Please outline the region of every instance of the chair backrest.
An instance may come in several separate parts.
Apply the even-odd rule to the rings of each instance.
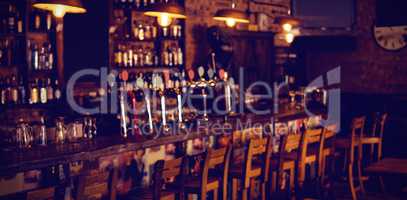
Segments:
[[[352,120],[351,129],[351,141],[349,155],[349,160],[352,164],[353,163],[355,159],[354,152],[355,154],[355,149],[361,147],[361,145],[356,145],[359,140],[360,142],[364,135],[364,128],[366,119],[367,118],[363,116],[361,117],[357,117]],[[362,151],[360,151],[359,156],[362,156]]]
[[[80,176],[78,185],[77,198],[78,200],[99,199],[108,199],[113,200],[116,198],[115,191],[115,182],[116,180],[114,170],[109,171],[92,171],[89,173]]]
[[[318,158],[320,158],[320,156],[322,149],[320,148],[321,144],[321,140],[323,131],[322,127],[317,129],[310,129],[305,131],[303,135],[302,140],[300,143],[301,145],[299,162],[297,164],[299,175],[298,173],[299,182],[304,181],[305,177],[305,162],[307,157],[309,153],[308,153],[311,146],[312,145],[318,144],[318,146],[317,151],[315,156],[316,162],[316,166],[317,172],[319,169],[319,162]]]
[[[266,159],[265,158],[269,140],[269,137],[263,137],[265,138],[251,139],[249,142],[247,149],[246,149],[244,166],[243,170],[244,174],[244,187],[248,188],[250,183],[251,173],[253,169],[253,161],[256,159],[261,159],[263,160],[263,164],[268,160]],[[262,172],[264,173],[265,171],[264,166],[262,166]]]
[[[204,190],[208,181],[209,174],[210,170],[213,170],[216,176],[221,177],[222,177],[222,183],[224,188],[227,188],[228,179],[229,167],[232,150],[232,148],[228,145],[224,147],[217,149],[209,149],[206,154],[205,157],[204,168],[203,166],[201,181],[201,186],[202,194],[207,192]]]
[[[321,180],[323,180],[323,177],[325,173],[325,164],[326,160],[325,156],[328,156],[323,154],[325,153],[329,154],[329,156],[333,156],[334,152],[335,152],[334,147],[334,136],[335,136],[337,132],[337,128],[338,128],[336,124],[331,124],[333,125],[329,125],[324,128],[323,127],[323,131],[320,142],[319,152],[323,152],[319,154],[318,161],[318,167],[319,165],[318,172],[318,176],[322,177]]]
[[[384,128],[388,115],[387,113],[379,113],[379,112],[374,114],[372,124],[372,129],[371,136],[375,137],[379,137],[382,138],[384,130]]]
[[[54,197],[55,193],[55,189],[54,187],[50,187],[48,188],[40,189],[28,192],[27,193],[26,200],[52,200],[56,197]]]
[[[234,131],[232,135],[232,138],[233,146],[241,146],[247,143],[251,139],[262,138],[263,132],[263,128],[261,127],[252,127],[246,129]]]
[[[177,185],[182,191],[184,181],[183,180],[184,176],[185,158],[183,157],[182,157],[170,160],[161,160],[157,161],[154,165],[153,182],[153,191],[154,189],[153,199],[156,200],[160,199],[162,189],[165,184],[170,181],[175,182],[179,185]]]

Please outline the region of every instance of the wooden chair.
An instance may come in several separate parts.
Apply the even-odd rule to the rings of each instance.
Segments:
[[[48,188],[40,189],[28,192],[27,193],[26,200],[53,200],[55,197],[55,189],[54,187],[50,187]]]
[[[138,188],[133,190],[125,197],[122,199],[141,200],[168,200],[183,199],[184,183],[184,168],[186,165],[184,156],[176,159],[166,161],[162,160],[157,161],[154,166],[153,181],[152,188]]]
[[[185,191],[187,198],[189,194],[198,194],[198,199],[206,200],[207,194],[209,192],[213,192],[213,199],[216,200],[218,199],[218,190],[222,187],[222,199],[225,200],[227,199],[227,187],[229,167],[229,162],[231,155],[231,148],[227,147],[216,149],[209,149],[205,156],[203,169],[201,173],[200,177],[196,177],[188,179],[186,179],[185,187]]]
[[[273,161],[272,168],[276,174],[275,182],[272,190],[279,193],[285,189],[289,194],[294,190],[296,174],[297,170],[296,171],[299,155],[299,149],[301,144],[302,134],[289,134],[281,137],[280,142],[278,156],[277,155],[274,163]],[[289,187],[286,186],[284,179],[284,175],[285,171],[289,171]]]
[[[320,156],[319,161],[319,168],[318,173],[321,178],[321,184],[324,184],[324,182],[328,181],[327,178],[331,179],[333,177],[329,177],[327,176],[331,176],[334,170],[334,166],[335,148],[334,142],[335,140],[334,136],[336,135],[337,131],[337,126],[338,125],[334,124],[328,126],[323,129],[323,132],[320,143],[320,152],[323,152],[318,156]],[[329,171],[327,171],[327,165],[329,164]],[[328,161],[332,162],[328,163]]]
[[[269,137],[258,139],[251,139],[245,152],[244,158],[244,162],[240,164],[235,164],[231,167],[230,172],[230,176],[232,180],[232,198],[233,200],[237,199],[238,192],[240,184],[240,195],[242,200],[248,200],[248,189],[251,188],[251,195],[253,195],[255,179],[259,179],[261,186],[261,193],[262,199],[266,199],[266,183],[265,181],[268,176],[269,170],[266,169],[270,159],[267,158],[268,150],[273,148],[268,148],[271,144]]]
[[[352,199],[355,200],[358,198],[356,192],[360,190],[363,194],[364,192],[362,172],[363,145],[360,145],[363,138],[364,132],[365,121],[365,117],[357,117],[352,120],[351,129],[351,134],[349,138],[336,139],[335,144],[335,148],[340,149],[345,149],[345,166],[347,166],[347,179],[352,196]],[[354,172],[354,167],[355,163],[357,165],[358,187],[355,187]],[[355,152],[358,152],[358,155],[355,160]]]
[[[117,177],[114,169],[113,170],[101,172],[98,170],[94,171],[91,171],[85,174],[79,176],[78,185],[78,189],[76,195],[76,200],[88,200],[103,199],[116,200],[116,194],[115,189]]]

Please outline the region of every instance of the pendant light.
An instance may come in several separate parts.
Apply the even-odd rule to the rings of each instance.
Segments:
[[[289,44],[290,44],[294,41],[295,37],[295,36],[299,34],[298,28],[299,24],[300,24],[299,19],[296,18],[291,16],[283,16],[276,18],[276,23],[278,23],[283,31],[285,41]]]
[[[159,3],[156,3],[147,8],[147,11],[143,13],[145,15],[153,17],[157,17],[157,21],[160,26],[165,27],[169,26],[171,23],[173,19],[184,19],[186,18],[185,11],[184,7],[183,7],[176,2],[163,2]]]
[[[223,21],[224,21],[227,26],[229,27],[233,27],[238,23],[249,23],[250,21],[248,16],[245,12],[235,9],[236,5],[234,1],[234,0],[232,2],[231,8],[224,9],[218,10],[213,18],[214,20]]]
[[[63,18],[66,13],[85,13],[86,9],[84,8],[82,3],[81,0],[38,0],[33,3],[33,7],[40,9],[45,10],[51,11],[55,17],[59,18]]]

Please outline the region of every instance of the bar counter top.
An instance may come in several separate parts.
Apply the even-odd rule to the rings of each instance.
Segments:
[[[165,135],[163,133],[160,137],[145,139],[136,139],[131,137],[127,139],[121,138],[119,134],[110,137],[104,136],[97,137],[91,140],[85,140],[73,143],[58,144],[54,144],[46,146],[34,146],[28,149],[8,148],[0,150],[0,175],[4,175],[36,169],[61,164],[66,164],[72,162],[87,160],[94,160],[100,157],[107,156],[130,151],[162,145],[186,141],[197,138],[220,134],[229,134],[234,130],[225,131],[224,129],[220,131],[216,131],[206,128],[216,123],[223,125],[227,124],[231,127],[237,127],[239,122],[249,124],[262,123],[264,124],[272,122],[273,118],[277,121],[281,122],[301,118],[308,117],[304,110],[290,109],[284,109],[284,112],[272,115],[261,115],[247,114],[231,117],[226,121],[222,118],[213,117],[203,126],[199,128],[194,128],[187,134],[185,130],[179,131],[174,135],[175,131]],[[320,110],[314,113],[322,113]]]

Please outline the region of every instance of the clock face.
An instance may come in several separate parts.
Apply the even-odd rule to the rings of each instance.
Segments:
[[[407,42],[406,38],[407,32],[407,26],[400,26],[382,27],[378,27],[374,26],[374,36],[376,41],[379,46],[387,50],[389,50],[394,51],[399,50],[407,46]]]

